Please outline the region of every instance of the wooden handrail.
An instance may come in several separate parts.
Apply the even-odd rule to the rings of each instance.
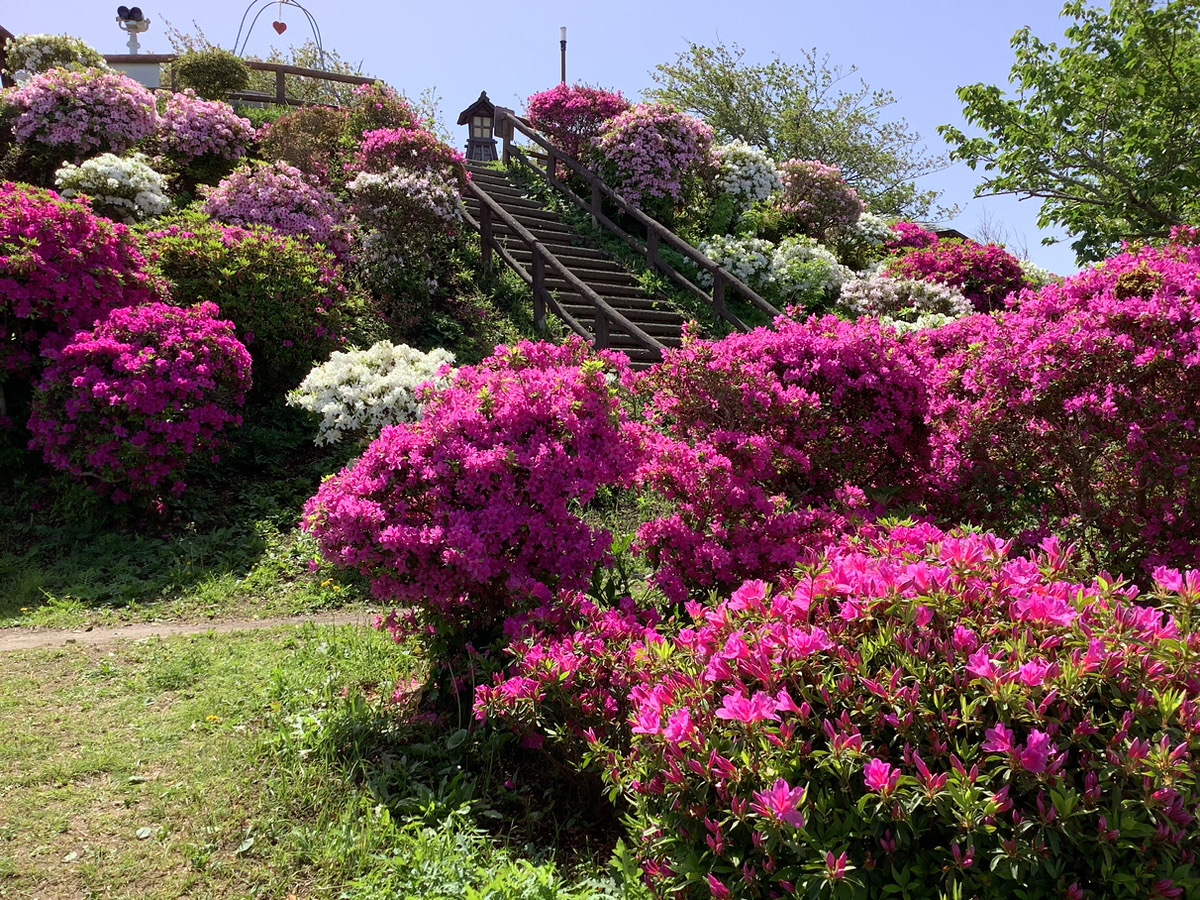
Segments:
[[[716,314],[739,330],[746,331],[749,327],[725,306],[726,288],[731,287],[754,307],[775,318],[782,313],[746,284],[664,226],[637,208],[607,185],[599,175],[555,147],[535,132],[528,120],[506,110],[498,110],[497,131],[504,134],[503,157],[506,164],[513,158],[542,177],[589,215],[597,225],[603,225],[646,259],[651,270],[665,274],[687,291],[710,305]],[[711,294],[696,284],[659,255],[658,248],[664,243],[713,277],[713,286]],[[624,230],[603,213],[602,197],[607,197],[623,212],[645,228],[648,239],[644,243]],[[544,168],[538,166],[510,139],[514,131],[518,131],[541,148],[548,160]],[[557,163],[561,163],[589,184],[591,196],[587,199],[580,197],[557,176]]]
[[[490,253],[494,248],[534,291],[535,321],[540,329],[546,324],[544,307],[548,303],[570,329],[595,345],[597,349],[608,349],[611,327],[618,326],[642,346],[661,356],[665,346],[614,308],[572,272],[534,235],[472,181],[467,181],[467,191],[480,202],[481,222],[463,212],[469,223],[480,233],[483,244],[485,271],[490,265]],[[596,319],[594,335],[566,311],[545,285],[545,270],[547,266],[592,305]],[[532,273],[527,273],[492,232],[492,219],[497,219],[515,233],[529,249],[533,256]]]

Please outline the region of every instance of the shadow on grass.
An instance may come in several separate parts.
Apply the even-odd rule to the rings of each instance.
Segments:
[[[0,531],[0,620],[26,618],[50,607],[79,610],[118,609],[129,606],[152,607],[210,583],[243,578],[264,563],[298,555],[296,530],[305,500],[315,492],[323,476],[339,469],[350,457],[345,449],[331,451],[313,446],[311,425],[300,411],[282,408],[247,412],[248,423],[238,431],[219,464],[196,460],[184,474],[188,491],[162,508],[118,507],[40,465],[30,453],[23,460],[24,475],[0,490],[0,508],[10,509],[9,521]],[[287,578],[286,564],[276,573]]]

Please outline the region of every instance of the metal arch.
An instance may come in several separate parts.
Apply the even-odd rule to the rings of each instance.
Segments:
[[[295,0],[251,0],[244,11],[234,43],[234,54],[239,56],[243,55],[254,27],[262,13],[272,5],[281,6],[285,5],[299,9],[308,20],[316,45],[319,56],[320,68],[324,71],[328,71],[323,46],[323,42],[319,26],[314,16],[301,4]],[[256,3],[261,4],[247,29],[245,24],[247,16]],[[243,39],[243,30],[245,30],[245,38]]]

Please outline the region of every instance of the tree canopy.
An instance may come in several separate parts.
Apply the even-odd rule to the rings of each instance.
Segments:
[[[828,56],[818,56],[816,49],[804,52],[800,63],[787,63],[776,57],[764,65],[745,61],[746,51],[734,44],[709,47],[693,43],[674,62],[658,65],[651,75],[657,86],[643,91],[647,98],[672,104],[705,120],[722,140],[737,139],[761,148],[778,160],[801,158],[838,166],[843,175],[876,214],[926,218],[939,192],[918,190],[915,179],[944,167],[945,160],[929,155],[921,139],[903,120],[885,120],[883,112],[897,101],[889,91],[872,89],[863,81],[846,83],[857,69],[832,66]]]
[[[1112,0],[1111,10],[1089,7],[1081,0],[1066,3],[1062,15],[1075,20],[1065,31],[1067,46],[1043,42],[1025,27],[1011,39],[1017,58],[1010,75],[1014,93],[1007,97],[998,86],[975,84],[958,89],[966,121],[986,134],[973,138],[949,124],[938,129],[952,147],[952,156],[988,173],[975,195],[1011,193],[1043,200],[1038,222],[1042,227],[1061,226],[1076,238],[1072,244],[1080,263],[1102,259],[1123,241],[1167,237],[1172,226],[1200,219],[1200,4],[1193,0]]]

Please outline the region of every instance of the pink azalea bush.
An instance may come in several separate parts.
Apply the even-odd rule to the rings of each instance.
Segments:
[[[911,249],[888,261],[885,272],[896,277],[937,282],[956,288],[973,303],[976,310],[984,312],[1003,308],[1006,299],[1029,285],[1019,260],[997,245],[981,245],[970,241],[950,240],[936,240],[926,247]],[[912,241],[914,236],[910,232],[905,240]]]
[[[361,312],[344,284],[342,268],[331,254],[305,240],[285,236],[264,228],[246,229],[199,220],[175,224],[146,233],[146,248],[153,258],[154,270],[170,284],[172,297],[180,306],[206,301],[218,302],[222,317],[234,322],[238,338],[252,354],[255,396],[277,400],[300,383],[311,367],[342,347],[348,318]]]
[[[440,140],[426,129],[419,127],[378,129],[366,132],[363,136],[354,160],[346,167],[350,176],[363,172],[383,173],[397,167],[407,172],[420,173],[429,170],[443,179],[452,179],[462,185],[467,178],[464,155]]]
[[[1172,245],[1127,252],[1092,270],[1036,292],[1026,291],[1001,323],[971,325],[964,340],[930,335],[935,387],[938,458],[935,473],[943,515],[967,517],[1035,535],[1052,531],[1073,535],[1104,561],[1132,575],[1149,563],[1200,564],[1200,247]]]
[[[55,353],[37,385],[29,426],[32,435],[31,448],[41,450],[45,461],[119,503],[135,497],[151,497],[169,484],[171,493],[178,496],[186,486],[177,476],[192,457],[213,456],[226,427],[242,423],[237,409],[243,405],[250,382],[250,357],[230,322],[218,319],[218,308],[211,302],[186,309],[160,303],[114,310],[90,330],[78,332],[62,350]]]
[[[594,155],[610,185],[635,207],[664,216],[670,215],[685,202],[687,194],[712,175],[711,148],[714,133],[707,124],[676,109],[672,105],[639,104],[607,121],[594,145]]]
[[[31,379],[43,354],[61,349],[76,333],[87,329],[113,309],[159,299],[159,287],[148,272],[147,263],[129,229],[93,214],[86,205],[61,199],[56,193],[7,182],[0,186],[0,377],[12,372]]]
[[[605,370],[620,378],[628,374],[625,358],[609,354],[591,358],[587,345],[577,340],[560,347],[530,343],[500,348],[480,365],[458,369],[449,385],[428,397],[424,417],[415,424],[385,428],[359,461],[324,483],[305,509],[305,528],[315,536],[325,558],[364,574],[379,601],[406,605],[420,614],[437,646],[456,653],[469,643],[479,650],[491,647],[505,618],[550,590],[580,588],[590,581],[593,569],[610,555],[611,535],[582,521],[574,504],[587,503],[601,486],[627,483],[636,465],[637,444],[623,432],[624,415]]]
[[[91,68],[80,71],[56,69],[37,75],[24,84],[7,92],[4,99],[16,112],[11,125],[15,140],[57,157],[56,162],[66,160],[77,163],[99,153],[109,152],[120,155],[154,133],[158,120],[153,94],[128,76],[104,69]]]
[[[854,189],[844,182],[839,169],[814,160],[791,159],[781,164],[779,170],[783,186],[779,198],[779,205],[788,225],[806,235],[823,240],[828,234],[853,227],[866,208]]]
[[[789,570],[805,552],[847,528],[848,516],[869,507],[862,492],[904,491],[918,485],[928,457],[926,377],[919,360],[893,332],[866,318],[851,324],[831,316],[802,322],[781,319],[773,326],[711,342],[690,340],[642,377],[638,392],[647,398],[648,417],[665,431],[647,436],[648,454],[638,474],[638,482],[674,501],[674,513],[641,526],[637,542],[657,572],[656,583],[671,599],[680,600],[690,591],[732,587],[748,577],[772,578]]]
[[[176,163],[186,165],[203,157],[231,161],[240,160],[255,137],[255,128],[249,120],[237,115],[228,103],[198,99],[193,90],[188,89],[182,92],[172,93],[167,99],[159,124],[157,135],[157,145],[160,152]]]
[[[926,249],[939,242],[939,237],[934,233],[914,223],[900,222],[891,226],[891,237],[886,243],[886,249],[894,254],[909,249]]]
[[[345,126],[344,138],[351,145],[357,144],[367,132],[379,129],[412,129],[421,126],[420,118],[408,101],[392,88],[379,82],[372,84],[359,86],[354,89]]]
[[[1200,703],[1191,610],[1200,598],[1200,573],[1159,569],[1153,595],[1078,571],[1069,548],[1050,538],[1034,556],[1014,556],[1009,543],[989,534],[945,533],[929,525],[864,526],[807,564],[787,589],[752,580],[713,604],[689,604],[689,620],[676,629],[625,609],[601,612],[564,600],[568,625],[556,621],[547,642],[518,635],[513,670],[478,692],[477,714],[589,742],[589,757],[632,807],[631,824],[647,879],[658,894],[695,898],[852,895],[1102,897],[1120,882],[1131,896],[1180,896],[1200,886],[1196,872]]]
[[[203,211],[217,221],[240,226],[268,226],[284,235],[305,237],[326,247],[341,260],[348,260],[350,252],[350,241],[346,224],[346,211],[342,202],[328,190],[308,178],[293,166],[280,162],[242,166],[214,187],[205,187],[200,190],[205,198]]]
[[[564,83],[528,97],[526,115],[533,127],[542,133],[556,148],[577,159],[583,156],[599,135],[604,122],[628,110],[631,106],[619,91],[614,92],[601,88],[578,84],[568,86]]]

